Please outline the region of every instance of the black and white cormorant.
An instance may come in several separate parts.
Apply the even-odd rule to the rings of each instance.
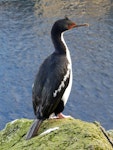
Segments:
[[[63,38],[63,33],[68,30],[76,27],[87,26],[87,24],[78,25],[66,17],[66,18],[56,21],[53,26],[51,32],[51,36],[55,49],[55,50],[42,64],[39,69],[39,71],[36,77],[33,88],[32,93],[32,99],[34,112],[36,116],[36,118],[26,136],[26,139],[29,139],[37,135],[37,132],[41,124],[45,119],[49,118],[52,113],[53,113],[59,118],[65,118],[65,117],[62,113],[64,107],[67,102],[71,89],[72,83],[72,65],[71,60],[70,53],[66,44]]]

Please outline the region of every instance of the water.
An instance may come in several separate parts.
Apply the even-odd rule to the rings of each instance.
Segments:
[[[87,28],[86,27],[72,30],[66,33],[65,34],[65,39],[71,52],[73,65],[73,84],[72,91],[64,112],[66,114],[72,115],[73,117],[87,121],[99,121],[107,129],[113,128],[113,41],[113,4],[111,0],[99,0],[95,2],[95,0],[89,1],[89,0],[67,1],[63,0],[59,2],[55,0],[42,1],[40,0],[1,0],[0,3],[0,69],[0,130],[4,127],[6,123],[17,118],[34,118],[31,99],[31,87],[38,69],[43,60],[54,50],[50,37],[51,26],[57,19],[62,18],[66,15],[78,23],[89,23],[91,27]]]

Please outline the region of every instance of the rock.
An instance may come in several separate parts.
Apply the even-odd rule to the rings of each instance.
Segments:
[[[43,122],[38,133],[38,136],[29,140],[25,140],[25,136],[32,122],[32,120],[24,119],[19,119],[12,122],[8,123],[4,129],[0,131],[0,150],[113,150],[113,148],[111,144],[100,128],[100,126],[94,123],[90,123],[79,120],[73,119],[50,119]],[[49,134],[47,131],[49,128]]]

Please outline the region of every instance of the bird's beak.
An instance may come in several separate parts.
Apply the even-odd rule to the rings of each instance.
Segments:
[[[85,24],[81,24],[79,25],[75,24],[74,28],[78,27],[87,26],[89,27],[89,24],[87,23],[83,23]]]
[[[69,26],[68,24],[68,29],[72,29],[73,28],[85,26],[89,26],[89,24],[87,23],[82,24],[78,25],[76,23],[72,22]]]

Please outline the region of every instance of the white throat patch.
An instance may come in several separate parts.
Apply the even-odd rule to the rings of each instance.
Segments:
[[[61,82],[61,83],[58,88],[58,90],[57,88],[53,94],[53,97],[56,97],[58,92],[60,92],[65,85],[65,82],[69,77],[70,76],[69,84],[64,93],[62,99],[64,103],[64,105],[65,105],[67,101],[71,90],[72,82],[72,65],[71,60],[70,53],[66,44],[63,37],[63,32],[61,35],[61,39],[66,49],[66,56],[68,60],[69,64],[68,62],[67,70],[66,74]]]
[[[66,56],[68,60],[70,65],[72,65],[72,62],[71,61],[70,53],[68,48],[67,45],[66,45],[65,40],[64,40],[63,33],[61,34],[61,41],[62,41],[66,49]],[[72,69],[72,68],[69,68]],[[70,67],[72,67],[70,66]]]

